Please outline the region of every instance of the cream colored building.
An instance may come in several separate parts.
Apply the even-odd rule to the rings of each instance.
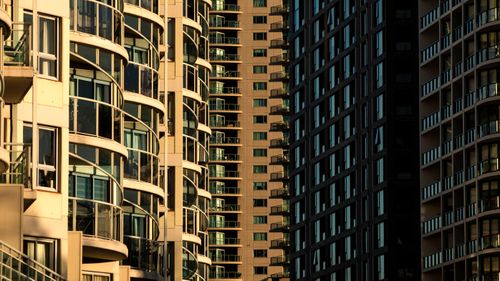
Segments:
[[[38,280],[206,280],[210,263],[207,252],[207,211],[210,195],[207,190],[207,147],[210,131],[207,125],[208,76],[211,68],[208,62],[208,24],[201,19],[208,18],[209,2],[150,0],[0,0],[2,94],[0,132],[0,213],[0,271],[6,280],[24,280],[28,277]]]

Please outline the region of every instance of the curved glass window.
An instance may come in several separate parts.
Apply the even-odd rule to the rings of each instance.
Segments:
[[[81,32],[98,36],[111,41],[117,44],[121,44],[123,36],[123,29],[122,25],[123,19],[122,9],[120,0],[116,1],[106,1],[106,2],[94,0],[70,0],[70,4],[71,30],[75,30]]]

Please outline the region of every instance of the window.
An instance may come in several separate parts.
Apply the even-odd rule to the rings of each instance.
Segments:
[[[376,113],[375,116],[376,120],[379,120],[383,118],[384,116],[384,97],[382,93],[375,98],[375,107],[376,105],[375,112]]]
[[[253,140],[267,140],[267,132],[254,132],[253,135]]]
[[[384,148],[384,143],[383,126],[381,126],[375,129],[375,139],[374,141],[375,151],[378,152],[382,151]]]
[[[267,90],[267,83],[265,82],[254,82],[253,85],[253,90],[259,91],[260,90]]]
[[[267,16],[253,16],[253,23],[256,24],[266,24],[267,22]]]
[[[83,281],[108,281],[112,280],[109,278],[111,277],[108,273],[107,275],[105,274],[97,273],[83,272]]]
[[[375,180],[376,184],[379,184],[383,182],[384,180],[384,158],[379,158],[381,159],[376,160],[376,167]]]
[[[53,77],[58,78],[59,67],[57,62],[59,53],[59,22],[58,18],[54,17],[45,16],[39,15],[39,39],[38,68],[40,74]]]
[[[263,266],[258,266],[254,267],[254,274],[259,275],[259,274],[262,275],[266,275],[267,273],[267,267]]]
[[[259,148],[257,149],[253,149],[253,156],[256,157],[266,157],[267,155],[267,149],[263,149]]]
[[[260,74],[267,73],[267,66],[263,65],[255,65],[257,66],[253,66],[253,73],[256,74]]]
[[[253,7],[267,7],[267,0],[253,0]]]
[[[267,233],[263,232],[256,232],[254,233],[253,234],[253,240],[256,241],[267,241]]]
[[[39,137],[38,146],[39,144],[38,163],[38,173],[37,186],[57,189],[57,176],[57,131],[55,128],[39,126],[38,131]],[[23,143],[28,144],[33,144],[32,139],[32,126],[26,123],[23,128]]]
[[[263,190],[267,190],[267,182],[254,182],[253,185],[253,189],[254,191]]]
[[[23,246],[24,252],[27,256],[41,264],[57,272],[58,259],[57,261],[58,253],[57,244],[56,240],[52,239],[41,238],[29,237],[24,237]]]
[[[377,257],[377,278],[378,276],[377,280],[384,280],[385,278],[385,262],[384,255],[381,255]]]
[[[256,174],[260,174],[267,173],[267,166],[265,165],[254,165],[253,168],[253,173]]]
[[[377,89],[383,86],[384,82],[384,69],[383,62],[381,62],[376,65],[375,80],[375,85],[376,89]]]
[[[376,214],[379,216],[384,214],[384,190],[381,190],[376,193]]]
[[[267,216],[254,216],[253,219],[253,223],[256,224],[267,224]]]
[[[379,248],[384,247],[385,243],[385,237],[384,226],[384,222],[382,222],[377,224],[377,248]]]
[[[253,199],[253,207],[267,207],[267,199]]]
[[[259,41],[262,40],[267,40],[267,33],[265,32],[254,32],[253,35],[253,40]]]
[[[381,30],[375,34],[375,53],[376,57],[382,55],[383,51],[383,31]]]
[[[256,124],[266,124],[267,122],[267,116],[265,115],[254,115],[253,118],[253,123]]]
[[[254,99],[253,102],[253,107],[266,107],[267,105],[267,99]]]
[[[375,5],[375,24],[377,25],[381,23],[382,23],[383,15],[383,4],[382,0],[376,0]]]
[[[263,249],[258,249],[254,250],[254,257],[257,258],[262,258],[267,257],[267,250]]]
[[[253,57],[267,57],[267,49],[254,49],[253,52]]]

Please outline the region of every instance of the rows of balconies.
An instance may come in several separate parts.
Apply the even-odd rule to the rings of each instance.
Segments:
[[[463,2],[463,0],[445,0],[440,2],[440,4],[435,7],[422,16],[420,18],[420,28],[423,29],[427,28],[430,24],[434,23],[440,16],[446,13],[453,7]]]
[[[211,186],[209,189],[210,193],[214,196],[224,196],[222,195],[232,196],[242,194],[239,192],[241,192],[239,187],[235,187],[219,186]]]
[[[477,214],[483,212],[487,209],[492,208],[490,203],[485,201],[480,201],[480,204],[474,203],[469,204],[465,207],[461,207],[451,211],[446,212],[441,215],[436,216],[426,220],[422,222],[422,234],[426,235],[437,231],[442,229],[442,228],[476,215]]]
[[[240,6],[235,4],[226,4],[218,5],[220,4],[216,4],[212,6],[210,11],[211,11],[212,14],[217,13],[224,12],[228,13],[227,12],[233,13],[231,12],[240,12],[241,10]]]
[[[240,144],[240,138],[236,137],[223,137],[211,136],[210,139],[210,144],[215,145],[236,145]]]
[[[210,95],[241,95],[241,93],[240,88],[236,87],[211,87],[209,90]]]
[[[443,156],[447,155],[454,150],[461,148],[465,145],[469,144],[475,141],[476,137],[476,130],[473,128],[469,129],[463,134],[456,136],[452,139],[444,142],[440,145],[433,148],[423,153],[422,154],[422,165],[427,165],[439,159]],[[500,124],[494,122],[485,124],[479,126],[479,131],[484,133],[486,131],[491,132],[498,133],[500,129]],[[484,125],[489,125],[485,128]],[[482,136],[480,132],[480,137]]]
[[[228,37],[224,36],[220,37],[210,36],[209,39],[209,43],[215,45],[239,45],[240,43],[240,38],[236,37]]]
[[[467,181],[474,179],[477,174],[476,164],[468,167],[464,170],[460,170],[454,173],[454,175],[445,177],[441,180],[432,183],[426,186],[422,190],[422,200],[427,200],[432,198],[438,195],[443,192],[460,185]]]
[[[462,243],[454,247],[445,249],[423,257],[423,270],[429,270],[438,266],[442,264],[467,255],[477,252],[478,247],[476,239],[473,241],[469,241],[466,243]]]

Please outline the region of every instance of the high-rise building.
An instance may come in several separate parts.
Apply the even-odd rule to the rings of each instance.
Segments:
[[[287,32],[287,11],[281,0],[255,0],[251,1],[225,0],[215,0],[211,9],[209,22],[210,60],[212,67],[209,89],[209,125],[211,129],[209,167],[211,200],[209,220],[209,252],[212,262],[210,276],[212,280],[263,280],[273,276],[276,280],[288,277],[286,250],[288,246],[288,205],[285,199],[287,194],[285,167],[288,163],[287,138],[288,134],[287,117],[289,110],[286,100],[288,76],[285,66],[287,53],[281,48],[287,46],[282,34]]]
[[[166,173],[167,179],[168,207],[167,226],[168,256],[167,266],[169,273],[168,280],[208,280],[210,260],[208,256],[208,209],[211,196],[208,189],[208,147],[211,131],[208,125],[208,81],[211,69],[208,57],[208,14],[212,2],[203,0],[176,0],[167,2],[167,60],[166,66],[167,87],[165,94],[167,106],[168,131],[167,152],[167,166]]]
[[[498,141],[500,132],[498,99],[500,74],[497,63],[500,59],[498,32],[500,28],[499,13],[500,3],[496,1],[477,0],[473,1],[419,1],[420,75],[420,140],[421,162],[420,166],[421,208],[422,280],[500,280],[500,257],[498,253],[500,243],[499,214],[500,204],[498,188],[499,155]]]
[[[0,67],[1,73],[0,142],[0,271],[4,280],[90,280],[208,280],[208,217],[207,152],[210,130],[207,125],[208,77],[210,70],[208,59],[208,12],[211,1],[117,0],[16,1],[0,0]]]
[[[290,133],[291,253],[290,257],[291,280],[420,280],[419,258],[418,111],[418,52],[417,2],[396,0],[351,0],[333,1],[321,0],[307,1],[293,0],[290,9],[290,98],[291,102]]]

